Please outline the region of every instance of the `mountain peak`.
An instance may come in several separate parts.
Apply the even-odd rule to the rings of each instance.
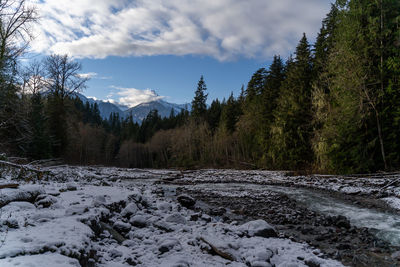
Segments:
[[[166,101],[161,98],[148,102],[139,104],[133,107],[129,108],[128,106],[115,102],[108,101],[95,99],[88,97],[76,92],[76,96],[80,98],[82,102],[86,103],[87,101],[91,104],[97,103],[101,115],[103,119],[108,119],[111,113],[118,113],[121,118],[125,118],[131,115],[134,121],[141,123],[151,110],[158,109],[158,114],[162,117],[167,117],[171,114],[171,110],[174,110],[175,114],[179,113],[182,110],[190,110],[192,105],[188,104],[177,104],[171,103]],[[150,90],[155,94],[157,93],[153,90]]]

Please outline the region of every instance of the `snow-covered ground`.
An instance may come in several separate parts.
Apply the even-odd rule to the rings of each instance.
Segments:
[[[319,251],[310,247],[306,244],[293,242],[287,239],[274,237],[274,230],[267,222],[260,220],[249,222],[243,225],[223,223],[210,216],[184,207],[173,198],[160,194],[161,187],[153,183],[154,180],[181,176],[180,172],[160,170],[135,170],[98,167],[78,167],[62,166],[45,169],[52,173],[48,180],[36,181],[35,184],[19,181],[20,185],[18,189],[0,189],[1,220],[0,243],[0,266],[49,266],[53,267],[62,266],[226,266],[343,266],[339,262],[325,258]],[[0,180],[0,184],[9,183],[12,176],[4,174]],[[282,179],[283,175],[275,173],[277,179]],[[252,178],[259,179],[260,174],[256,173]],[[223,176],[230,174],[222,172]]]

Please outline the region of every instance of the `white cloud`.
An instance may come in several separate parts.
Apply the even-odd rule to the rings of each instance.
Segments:
[[[92,79],[96,79],[105,80],[112,79],[112,77],[108,76],[99,76],[98,73],[94,72],[90,72],[86,73],[82,73],[77,75],[82,78]]]
[[[77,75],[80,77],[86,79],[90,79],[96,77],[98,74],[94,72],[90,72],[88,73],[82,73]]]
[[[119,91],[115,94],[119,97],[118,102],[123,105],[130,106],[128,107],[133,107],[140,104],[162,99],[164,98],[163,96],[159,96],[154,90],[148,89],[142,90],[134,88],[125,88],[113,86],[111,87]],[[116,103],[114,102],[116,101],[109,98],[108,101],[112,103]],[[108,97],[113,97],[109,95]]]
[[[237,0],[129,0],[44,0],[36,2],[42,19],[37,31],[38,38],[33,43],[34,50],[41,52],[67,53],[76,57],[102,58],[113,55],[120,56],[181,55],[193,54],[210,56],[223,60],[239,57],[255,57],[268,58],[275,54],[286,55],[293,50],[304,31],[311,37],[314,37],[321,25],[321,20],[329,10],[329,0],[253,0],[249,1]]]

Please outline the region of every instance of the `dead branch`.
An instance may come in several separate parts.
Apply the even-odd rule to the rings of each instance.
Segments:
[[[235,261],[234,257],[230,254],[222,251],[213,245],[202,237],[200,237],[201,242],[202,241],[211,247],[212,252],[213,252],[218,255],[225,259],[232,261]]]
[[[121,244],[122,243],[126,240],[124,237],[109,225],[105,223],[100,221],[99,223],[102,229],[103,230],[107,230],[116,241]]]
[[[10,188],[14,189],[18,188],[19,184],[0,184],[0,189]]]
[[[6,161],[0,160],[0,166],[8,166],[17,169],[19,169],[19,174],[17,178],[17,179],[21,179],[26,178],[26,173],[29,172],[36,174],[36,178],[39,180],[43,178],[44,174],[50,175],[49,174],[51,173],[49,171],[45,171],[41,170],[38,168],[34,168],[27,165],[22,165]],[[28,178],[31,179],[32,179],[32,177]]]

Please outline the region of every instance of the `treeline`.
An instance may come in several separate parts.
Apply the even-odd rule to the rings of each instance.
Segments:
[[[151,111],[141,124],[135,123],[131,117],[121,118],[115,113],[105,120],[101,118],[96,104],[83,103],[73,93],[84,88],[86,79],[79,75],[80,65],[66,56],[52,55],[42,62],[33,63],[22,71],[18,66],[16,56],[0,55],[0,149],[10,154],[26,156],[35,159],[54,157],[62,157],[68,162],[80,164],[100,164],[130,167],[183,167],[187,168],[218,167],[285,169],[335,173],[369,172],[398,169],[400,163],[400,2],[396,0],[337,0],[324,20],[315,44],[310,45],[305,35],[300,40],[293,55],[284,61],[280,56],[274,56],[271,66],[257,70],[237,98],[232,94],[221,102],[217,99],[207,106],[207,89],[203,76],[199,80],[190,112],[183,110],[162,119],[156,111]]]
[[[237,98],[232,95],[225,101],[214,100],[209,108],[205,105],[206,96],[204,79],[200,80],[193,103],[193,109],[190,117],[184,125],[175,129],[157,131],[151,140],[139,149],[134,148],[139,144],[126,140],[121,147],[120,156],[125,159],[124,165],[136,166],[138,158],[150,158],[151,166],[159,167],[178,166],[201,167],[209,166],[226,167],[242,167],[251,166],[260,168],[305,170],[334,173],[367,172],[398,169],[400,164],[400,83],[400,2],[395,0],[351,0],[335,2],[324,20],[315,44],[311,46],[304,35],[297,46],[294,54],[284,62],[276,55],[269,68],[261,68],[255,72],[247,86]],[[143,156],[130,157],[130,153],[141,150]]]

